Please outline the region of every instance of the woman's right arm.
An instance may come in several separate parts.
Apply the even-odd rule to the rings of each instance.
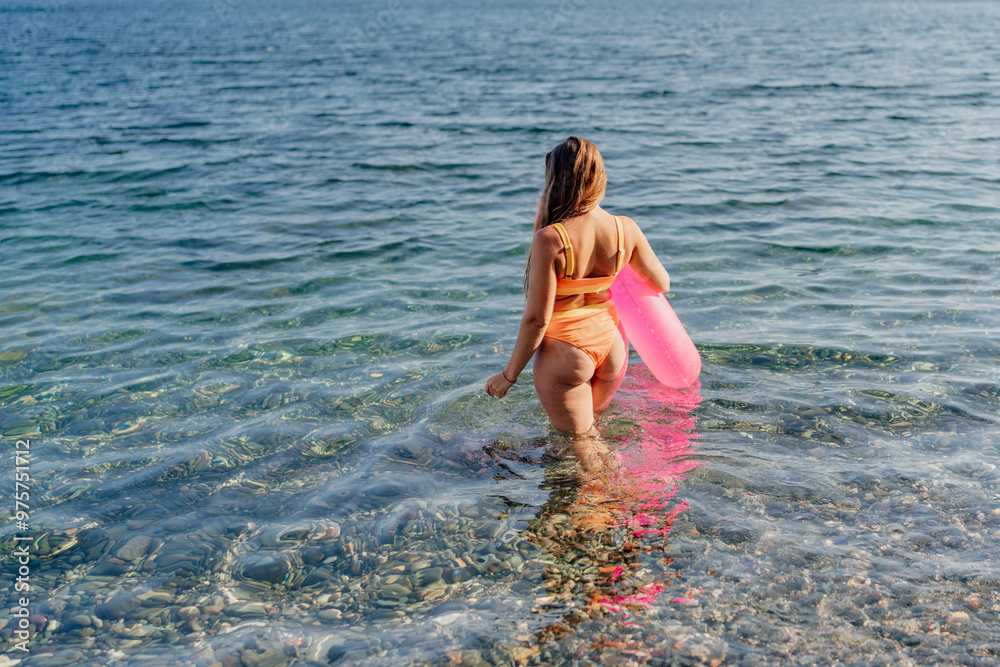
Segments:
[[[643,233],[635,221],[625,216],[619,216],[628,223],[626,235],[633,240],[633,247],[629,264],[637,274],[641,276],[652,288],[661,293],[669,292],[670,280],[668,273],[653,251]]]

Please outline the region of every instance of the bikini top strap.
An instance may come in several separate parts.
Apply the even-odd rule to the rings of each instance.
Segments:
[[[564,273],[564,278],[569,278],[575,270],[575,261],[573,247],[567,233],[562,224],[557,222],[552,225],[561,236],[564,246],[566,254],[566,265]]]
[[[618,247],[616,268],[615,273],[616,275],[623,268],[625,257],[624,238],[623,227],[621,222],[617,216],[613,216],[616,222]]]

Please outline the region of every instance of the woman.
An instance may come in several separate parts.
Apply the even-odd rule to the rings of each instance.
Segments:
[[[600,154],[593,143],[572,135],[545,155],[545,182],[536,214],[533,238],[525,274],[526,304],[515,346],[506,369],[487,380],[485,392],[496,399],[505,396],[537,349],[532,372],[535,388],[554,427],[573,436],[592,432],[596,417],[609,405],[626,361],[626,351],[618,327],[618,314],[607,290],[625,262],[659,292],[669,292],[669,276],[635,222],[628,217],[611,215],[600,207],[608,183]]]

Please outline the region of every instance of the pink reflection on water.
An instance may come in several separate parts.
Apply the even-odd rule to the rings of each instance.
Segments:
[[[695,420],[690,413],[701,400],[699,383],[685,390],[668,389],[655,380],[644,367],[632,367],[636,371],[624,383],[625,391],[619,393],[621,408],[636,425],[630,443],[614,452],[617,465],[614,472],[604,485],[604,493],[615,498],[617,515],[611,526],[627,528],[628,539],[624,549],[650,552],[661,551],[666,548],[665,538],[677,518],[688,506],[686,501],[675,502],[675,497],[686,474],[700,463],[689,456],[691,436],[695,433]],[[614,595],[595,596],[595,601],[608,611],[627,613],[627,607],[648,607],[669,587],[666,581],[639,585],[630,581],[641,564],[634,560],[626,568],[618,565],[608,577],[608,588],[616,589]],[[670,599],[672,603],[691,604],[698,601],[688,592]]]
[[[643,365],[632,365],[615,397],[610,427],[601,429],[606,435],[573,441],[572,450],[580,465],[580,476],[572,495],[552,495],[551,504],[537,514],[525,535],[552,556],[544,572],[547,596],[539,599],[538,613],[556,612],[555,620],[538,630],[537,641],[543,643],[573,630],[583,619],[614,614],[622,626],[634,625],[629,613],[651,606],[660,598],[676,604],[696,604],[698,591],[682,586],[682,573],[665,569],[673,560],[663,557],[670,529],[688,504],[675,497],[687,473],[698,465],[689,452],[696,425],[691,413],[701,400],[699,384],[681,391],[664,388]],[[599,574],[586,574],[578,564],[586,557]]]

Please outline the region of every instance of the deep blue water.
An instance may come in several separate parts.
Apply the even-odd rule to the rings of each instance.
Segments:
[[[31,439],[34,637],[22,664],[345,664],[728,663],[992,664],[1000,652],[1000,493],[997,471],[1000,394],[1000,166],[1000,6],[990,2],[841,2],[515,3],[384,0],[373,3],[235,0],[151,2],[0,2],[0,431],[8,464],[0,489],[14,491],[14,441]],[[660,393],[637,357],[605,423],[609,449],[659,465],[658,491],[626,474],[596,483],[550,431],[527,373],[502,402],[486,398],[481,387],[508,360],[522,306],[521,275],[547,151],[571,133],[596,142],[609,172],[605,210],[635,218],[672,276],[670,300],[704,357],[700,386],[683,394]],[[665,498],[651,513],[670,532],[656,537],[600,518],[636,496]],[[16,606],[13,521],[2,529],[5,607]]]

